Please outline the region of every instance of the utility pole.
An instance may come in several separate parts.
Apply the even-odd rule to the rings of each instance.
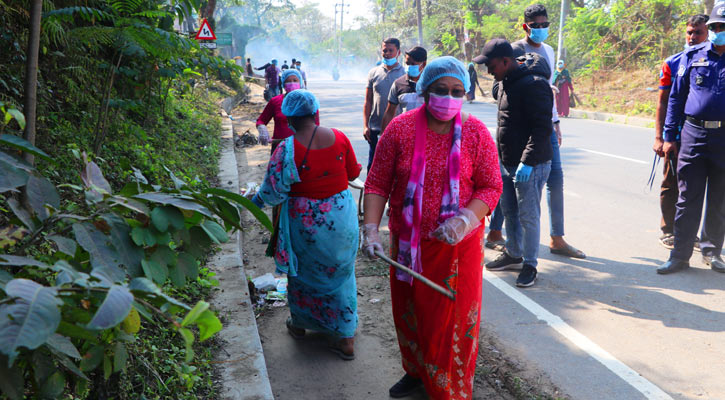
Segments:
[[[568,0],[561,0],[560,19],[559,33],[558,37],[557,58],[557,62],[562,59],[563,39],[563,35],[565,27],[566,16],[568,12]]]
[[[416,2],[417,14],[418,36],[418,44],[419,46],[423,46],[423,42],[422,21],[421,0],[415,0]]]
[[[337,63],[339,69],[341,58],[341,53],[342,37],[344,30],[343,23],[344,21],[345,7],[349,7],[347,13],[349,13],[350,4],[345,4],[345,0],[341,0],[341,3],[335,3],[335,15],[337,15],[337,7],[340,6],[340,34],[338,40]]]

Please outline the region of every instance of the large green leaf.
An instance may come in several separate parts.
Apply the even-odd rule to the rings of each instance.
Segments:
[[[112,190],[110,185],[103,175],[102,172],[96,163],[92,161],[88,161],[85,168],[82,172],[81,175],[82,180],[87,187],[93,189],[91,190],[101,189],[101,191],[112,195]]]
[[[184,226],[184,216],[177,208],[168,206],[163,206],[161,207],[156,207],[151,213],[152,222],[157,230],[165,233],[170,225],[175,229],[182,229]]]
[[[128,314],[131,309],[133,300],[133,296],[127,287],[113,285],[109,291],[104,301],[101,305],[92,319],[87,326],[90,329],[108,329],[121,323]]]
[[[211,194],[229,199],[234,201],[251,212],[262,225],[270,231],[273,231],[273,225],[267,214],[258,207],[249,199],[239,194],[216,188],[210,188],[202,191],[202,193]]]
[[[210,310],[206,310],[199,316],[195,322],[199,330],[199,339],[203,341],[211,337],[216,333],[222,330],[223,327],[220,321],[214,313]]]
[[[204,311],[208,310],[210,304],[204,301],[199,301],[187,314],[181,323],[181,327],[185,327],[195,323],[197,319],[201,316]]]
[[[49,215],[48,210],[44,207],[47,204],[57,209],[60,207],[60,197],[54,185],[47,178],[39,178],[34,176],[30,176],[27,183],[26,189],[28,201],[32,209],[41,220],[45,220]]]
[[[117,252],[110,244],[109,237],[98,230],[90,223],[74,223],[73,229],[76,239],[80,246],[90,254],[91,263],[93,268],[91,275],[95,276],[102,280],[107,279],[110,283],[122,281],[125,277],[124,271],[119,268],[120,262],[120,257]]]
[[[31,230],[36,230],[36,225],[32,218],[26,209],[14,198],[8,198],[8,204],[15,215],[25,226]]]
[[[27,172],[10,164],[0,159],[0,193],[7,192],[22,186],[26,185],[30,176]]]
[[[145,293],[156,294],[161,294],[161,291],[157,285],[147,278],[143,277],[138,277],[131,280],[127,288],[133,292]]]
[[[227,242],[229,239],[226,232],[223,227],[214,221],[210,220],[204,220],[201,225],[202,228],[214,242],[218,244]]]
[[[48,338],[47,345],[56,351],[77,359],[81,359],[82,358],[80,354],[69,338],[55,333]]]
[[[199,274],[198,268],[198,264],[195,258],[191,255],[187,253],[183,252],[178,254],[177,259],[177,268],[179,268],[188,279],[196,280]]]
[[[142,267],[146,277],[150,279],[159,284],[163,284],[168,276],[168,267],[164,264],[159,264],[158,262],[151,260],[145,260],[145,259],[141,261]]]
[[[121,262],[126,268],[130,276],[138,276],[142,274],[141,264],[140,263],[143,256],[143,250],[132,242],[130,234],[131,229],[124,219],[115,214],[105,214],[101,217],[110,225],[110,234],[113,246],[117,251]]]
[[[25,161],[21,159],[13,157],[13,156],[6,153],[0,151],[0,161],[4,162],[16,168],[24,170],[28,172],[33,171],[33,166],[29,164]]]
[[[12,400],[20,400],[24,398],[24,387],[23,370],[20,368],[11,368],[6,357],[0,353],[0,392]]]
[[[17,266],[36,266],[43,269],[47,269],[51,267],[46,264],[29,257],[16,256],[12,255],[4,255],[0,255],[0,265]]]
[[[6,134],[2,134],[0,137],[0,144],[1,144],[16,148],[23,151],[45,159],[45,160],[53,162],[50,156],[24,139],[17,136]]]
[[[0,270],[0,289],[4,290],[6,284],[12,280],[13,279],[13,275],[6,271],[2,270]]]
[[[180,195],[175,195],[159,192],[152,192],[148,193],[144,193],[132,196],[136,198],[166,205],[171,205],[180,209],[194,211],[211,218],[212,216],[211,212],[205,207],[195,202],[194,199],[188,196]]]
[[[0,351],[9,357],[8,363],[11,365],[18,353],[18,347],[24,347],[34,349],[45,343],[50,335],[54,333],[60,323],[61,315],[59,308],[62,304],[62,300],[58,298],[56,289],[51,287],[45,287],[33,281],[25,279],[14,279],[6,284],[5,291],[10,298],[17,298],[13,304],[0,305]]]
[[[79,271],[64,260],[59,260],[53,265],[52,270],[58,272],[55,281],[56,286],[61,286],[67,284],[75,284],[81,286],[88,286],[89,275],[83,272]]]
[[[53,235],[46,237],[55,243],[59,251],[72,257],[74,256],[77,249],[77,245],[75,241],[69,238],[64,237],[59,235]]]

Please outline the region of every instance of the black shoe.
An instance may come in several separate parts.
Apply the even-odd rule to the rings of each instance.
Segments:
[[[524,263],[523,268],[518,277],[516,281],[516,287],[529,287],[534,285],[536,278],[537,274],[537,270],[535,267],[525,264]]]
[[[725,262],[720,255],[715,255],[713,256],[703,256],[703,261],[705,265],[710,266],[712,270],[717,271],[715,272],[725,273]]]
[[[689,262],[684,260],[670,259],[657,269],[657,274],[668,274],[680,271],[689,268]]]
[[[524,259],[520,257],[516,258],[509,256],[507,252],[503,251],[495,260],[485,264],[486,269],[490,271],[497,271],[506,270],[508,266],[521,263]]]
[[[406,397],[410,395],[418,389],[422,384],[422,380],[415,378],[411,376],[406,373],[400,380],[389,389],[389,393],[390,397],[395,398],[399,398]]]

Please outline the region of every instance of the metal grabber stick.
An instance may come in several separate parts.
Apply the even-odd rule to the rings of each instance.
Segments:
[[[409,268],[394,261],[388,257],[383,253],[379,251],[375,251],[375,255],[387,263],[399,270],[405,272],[409,274],[427,286],[438,292],[453,301],[455,300],[455,296],[452,292],[433,282],[427,278]]]

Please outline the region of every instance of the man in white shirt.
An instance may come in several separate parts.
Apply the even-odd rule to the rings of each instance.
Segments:
[[[585,254],[567,243],[564,239],[564,210],[563,187],[563,172],[559,148],[562,138],[556,106],[554,101],[552,117],[553,127],[552,137],[553,155],[550,175],[547,181],[547,198],[550,216],[550,253],[576,258],[586,258]],[[549,22],[546,8],[540,4],[535,4],[526,8],[524,15],[524,23],[522,27],[527,37],[511,44],[516,57],[529,53],[536,53],[546,59],[553,75],[556,64],[553,48],[544,42],[548,37]]]

